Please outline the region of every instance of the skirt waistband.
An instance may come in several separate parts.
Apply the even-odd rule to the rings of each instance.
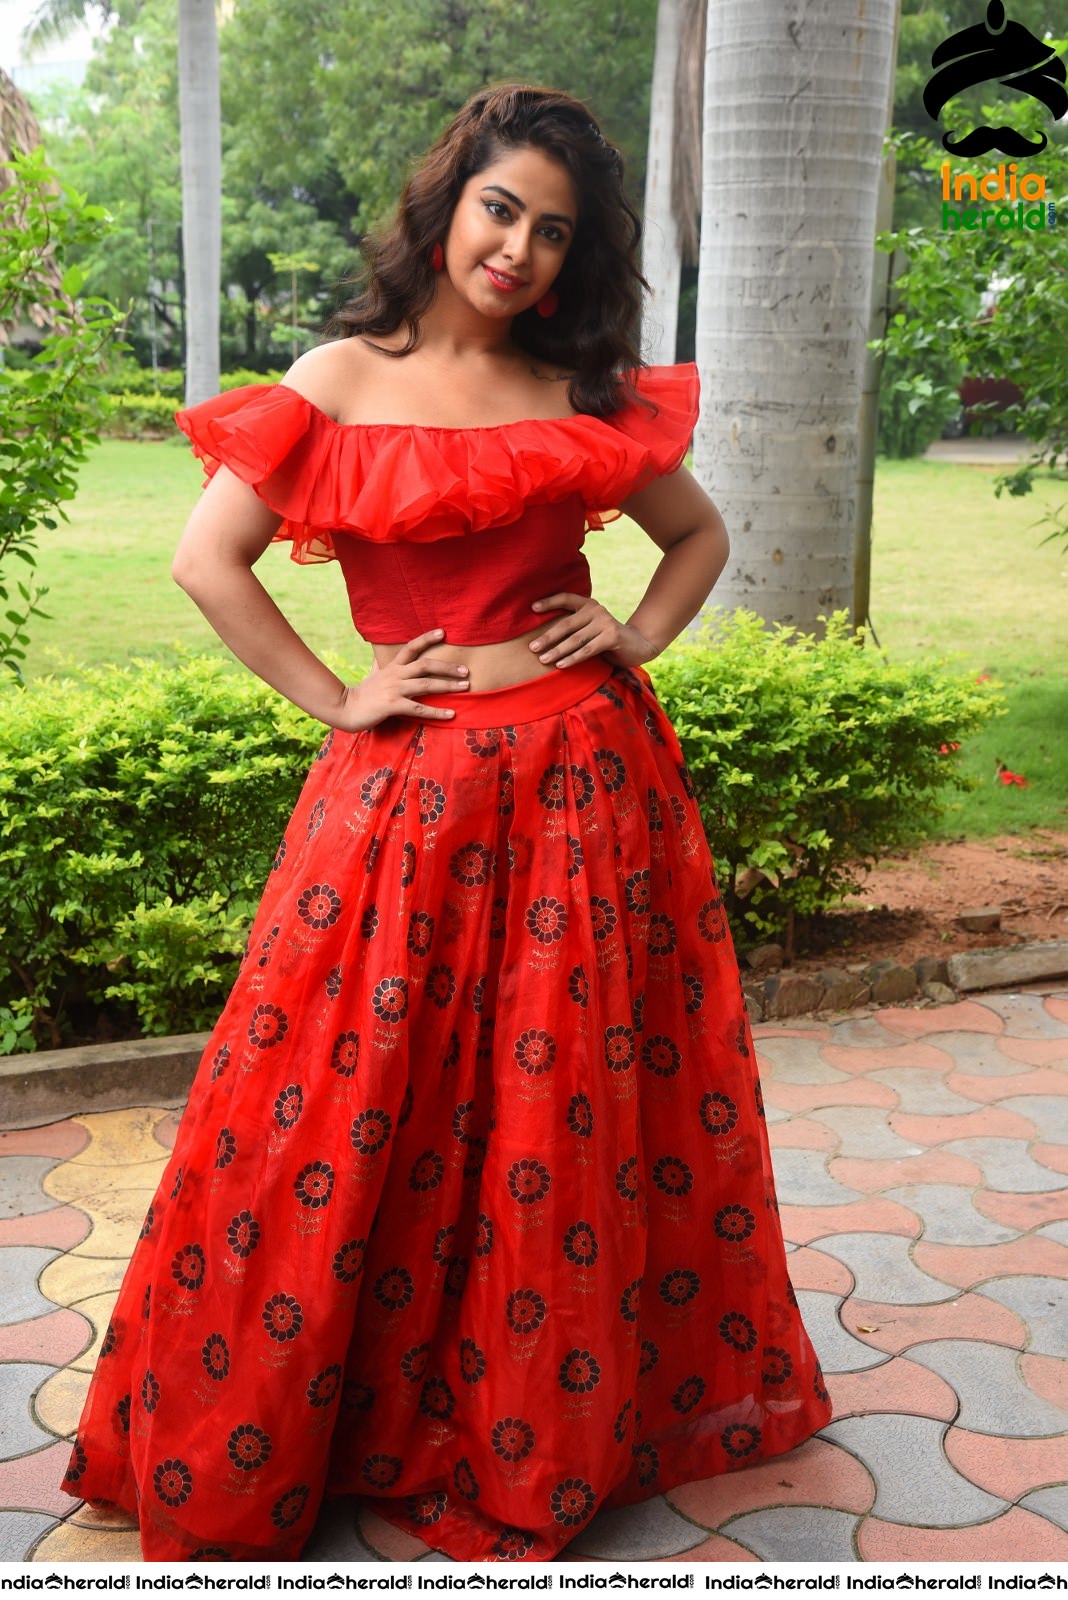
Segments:
[[[597,689],[613,672],[615,664],[602,655],[586,661],[492,690],[434,693],[418,695],[420,703],[432,707],[442,706],[454,709],[456,715],[447,719],[428,719],[423,722],[424,729],[448,731],[457,728],[485,728],[528,722],[567,709]]]

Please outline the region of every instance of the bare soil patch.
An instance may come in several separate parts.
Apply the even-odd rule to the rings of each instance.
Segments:
[[[885,858],[865,876],[862,891],[815,926],[792,964],[794,970],[813,970],[830,964],[847,965],[888,957],[907,965],[924,956],[947,957],[953,953],[1068,937],[1068,834],[1039,830],[1024,836],[1005,835],[989,839],[936,842]],[[962,910],[987,906],[1002,907],[1001,927],[985,933],[966,932],[957,919]]]

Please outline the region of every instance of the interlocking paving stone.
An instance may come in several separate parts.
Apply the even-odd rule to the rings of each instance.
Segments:
[[[1020,1232],[1024,1232],[1050,1222],[1068,1218],[1068,1186],[1058,1191],[1023,1195],[1001,1194],[991,1191],[980,1191],[974,1197],[977,1207],[986,1215]]]
[[[675,1488],[667,1493],[668,1503],[703,1528],[717,1528],[730,1518],[770,1506],[813,1505],[861,1514],[869,1510],[874,1502],[875,1487],[868,1470],[847,1451],[816,1435],[791,1451],[735,1473],[728,1473]]]
[[[131,1530],[93,1529],[83,1527],[68,1521],[59,1524],[35,1545],[32,1556],[33,1562],[141,1562],[140,1535]]]
[[[979,1103],[992,1103],[1015,1097],[1047,1095],[1068,1096],[1068,1077],[1061,1068],[1038,1067],[1030,1068],[1020,1062],[1014,1065],[1006,1061],[1004,1072],[983,1076],[962,1072],[953,1072],[947,1079],[948,1086],[966,1098]]]
[[[841,1105],[878,1106],[891,1111],[896,1104],[896,1096],[887,1086],[861,1078],[843,1079],[842,1084],[814,1085],[778,1084],[773,1080],[765,1085],[765,1104],[773,1104],[785,1114],[808,1113],[818,1107]]]
[[[1009,1308],[985,1297],[988,1284],[982,1294],[964,1293],[953,1299],[930,1305],[891,1305],[849,1297],[840,1309],[839,1315],[846,1329],[877,1348],[893,1353],[939,1338],[958,1339],[971,1338],[1023,1350],[1028,1338],[1028,1325]]]
[[[93,1506],[84,1501],[76,1503],[75,1509],[66,1520],[73,1526],[98,1530],[135,1530],[139,1527],[137,1517],[119,1506]],[[64,1446],[69,1455],[69,1445]]]
[[[976,1104],[948,1087],[945,1073],[916,1067],[882,1069],[872,1075],[874,1080],[887,1084],[898,1095],[899,1111],[909,1113],[955,1115],[973,1111]]]
[[[1000,1105],[1027,1117],[1033,1122],[1043,1142],[1068,1144],[1068,1074],[1065,1080],[1066,1093],[1062,1095],[1034,1096],[1022,1096],[1000,1101]]]
[[[940,1149],[926,1149],[919,1155],[893,1160],[876,1160],[834,1156],[828,1162],[828,1170],[837,1180],[857,1188],[866,1194],[876,1194],[906,1184],[934,1183],[972,1188],[984,1181],[982,1171],[976,1164],[954,1155],[946,1156]]]
[[[69,1366],[58,1370],[48,1369],[51,1374],[42,1385],[34,1403],[34,1410],[37,1420],[55,1436],[70,1437],[75,1433],[89,1387],[91,1373]]]
[[[0,1511],[0,1561],[23,1562],[30,1548],[56,1521],[53,1517],[45,1514],[13,1510]]]
[[[171,1115],[170,1109],[161,1107],[140,1107],[105,1112],[87,1113],[77,1118],[89,1132],[90,1142],[75,1159],[76,1165],[128,1167],[151,1161],[165,1162],[167,1155],[153,1135],[156,1126]]]
[[[878,1488],[872,1515],[886,1521],[944,1527],[957,1527],[985,1520],[1007,1508],[1007,1502],[980,1489],[954,1469],[941,1451],[945,1427],[941,1421],[906,1415],[874,1414],[830,1423],[821,1434],[851,1450],[866,1464]]]
[[[1037,1069],[1059,1066],[1068,1062],[1068,1039],[1023,1039],[1007,1037],[1001,1041],[1001,1048],[1010,1059],[1028,1064]]]
[[[1068,1427],[1068,1411],[1036,1395],[1021,1378],[1016,1350],[977,1341],[940,1340],[909,1349],[909,1358],[940,1374],[956,1391],[962,1402],[957,1424],[966,1430],[1007,1437],[1043,1437],[1063,1433]]]
[[[912,1007],[891,1007],[881,1010],[879,1014],[883,1025],[892,1032],[915,1036],[963,1031],[999,1034],[1004,1031],[1004,1021],[979,1001],[967,1000],[950,1005],[919,1009]]]
[[[693,1549],[676,1556],[663,1558],[668,1561],[695,1561],[743,1563],[759,1563],[760,1558],[751,1551],[722,1535],[717,1534],[707,1538]]]
[[[1062,1356],[1052,1356],[1026,1351],[1020,1355],[1019,1368],[1023,1380],[1031,1391],[1041,1399],[1068,1413],[1068,1361]]]
[[[947,1422],[954,1418],[959,1407],[955,1391],[936,1374],[914,1364],[903,1357],[894,1357],[881,1365],[861,1372],[831,1374],[827,1376],[827,1385],[831,1394],[834,1419],[839,1420],[849,1416],[876,1413],[903,1413]]]
[[[765,1560],[814,1562],[821,1561],[856,1561],[853,1538],[859,1520],[852,1513],[807,1507],[783,1507],[753,1512],[731,1521],[723,1531],[731,1538],[741,1542]]]
[[[882,1020],[883,1012],[870,1016],[845,1019],[833,1025],[831,1042],[836,1046],[843,1046],[864,1051],[874,1049],[899,1047],[902,1042],[899,1036],[883,1026]]]
[[[945,1143],[942,1148],[975,1161],[983,1170],[988,1188],[1015,1193],[1048,1191],[1064,1188],[1063,1176],[1039,1165],[1018,1139],[989,1137],[963,1139]]]
[[[56,1305],[41,1294],[37,1286],[37,1277],[58,1252],[54,1250],[36,1247],[13,1246],[0,1251],[0,1325],[5,1325],[42,1316],[56,1310]]]
[[[397,1561],[413,1560],[426,1553],[429,1547],[425,1543],[390,1523],[364,1505],[358,1506],[359,1529],[361,1536],[371,1551],[383,1559]]]
[[[90,1342],[92,1335],[90,1324],[84,1317],[65,1308],[59,1308],[39,1318],[0,1327],[0,1361],[37,1360],[61,1366],[77,1357]]]
[[[1068,997],[1061,995],[1047,994],[1044,998],[1044,1005],[1050,1016],[1068,1027]]]
[[[40,1246],[66,1250],[84,1240],[91,1227],[90,1219],[83,1211],[71,1206],[57,1204],[48,1210],[0,1222],[0,1249],[12,1246]]]
[[[773,1153],[773,1166],[777,1195],[781,1205],[839,1205],[848,1204],[860,1198],[859,1192],[836,1182],[828,1174],[824,1162],[812,1151],[778,1148]]]
[[[931,1242],[954,1244],[994,1244],[1009,1241],[1017,1237],[1017,1232],[993,1221],[977,1211],[967,1190],[934,1184],[905,1186],[885,1193],[883,1197],[900,1203],[919,1215],[923,1223],[923,1238]]]
[[[842,1232],[851,1233],[856,1231],[917,1237],[921,1226],[918,1216],[893,1202],[874,1196],[866,1196],[844,1205],[796,1206],[784,1204],[781,1208],[781,1223],[785,1237],[799,1244],[808,1244]]]
[[[1068,1432],[1052,1438],[998,1438],[954,1426],[949,1429],[944,1442],[946,1455],[956,1469],[979,1486],[1010,1500],[1016,1500],[1032,1489],[1068,1482]]]
[[[898,1159],[922,1153],[922,1147],[900,1137],[888,1127],[885,1109],[873,1107],[838,1106],[814,1110],[811,1117],[834,1131],[839,1137],[839,1155],[843,1157],[873,1159]]]
[[[979,1077],[1009,1073],[1019,1070],[1018,1066],[1010,1062],[999,1050],[998,1036],[982,1032],[947,1030],[932,1038],[931,1042],[952,1057],[953,1071]]]
[[[1031,1152],[1036,1162],[1048,1169],[1063,1175],[1068,1175],[1068,1147],[1061,1145],[1054,1145],[1037,1140],[1031,1147]]]
[[[1068,1537],[1051,1523],[1017,1507],[1012,1507],[1000,1516],[986,1522],[957,1529],[909,1527],[868,1517],[862,1525],[858,1539],[860,1558],[866,1562],[932,1562],[955,1563],[1065,1560],[1068,1556]]]
[[[1027,1141],[1035,1139],[1035,1130],[1030,1121],[1013,1112],[1003,1112],[996,1106],[987,1105],[965,1114],[948,1116],[907,1113],[891,1113],[890,1126],[903,1137],[929,1147],[967,1139],[1013,1139]]]
[[[356,1502],[352,1497],[324,1501],[312,1533],[302,1553],[302,1561],[337,1561],[376,1562],[376,1557],[363,1542],[358,1533]]]
[[[877,1074],[887,1070],[918,1070],[927,1069],[944,1076],[954,1069],[953,1057],[935,1044],[926,1041],[889,1038],[881,1048],[860,1049],[836,1043],[825,1045],[823,1052],[825,1059],[845,1072],[873,1081]]]
[[[817,1084],[840,1083],[844,1080],[842,1071],[830,1065],[821,1054],[818,1041],[790,1039],[766,1039],[759,1042],[757,1052],[761,1076],[778,1082],[796,1084]]]
[[[77,1370],[90,1371],[94,1368],[115,1304],[118,1292],[107,1292],[75,1303],[72,1308],[88,1320],[94,1331],[93,1339],[82,1352],[70,1362],[70,1367]]]
[[[984,1285],[983,1294],[1009,1308],[1026,1323],[1030,1331],[1028,1350],[1034,1353],[1062,1357],[1068,1353],[1068,1280],[1038,1276],[1002,1277]]]
[[[1020,1502],[1021,1507],[1043,1516],[1068,1532],[1068,1486],[1060,1485],[1033,1491]]]
[[[967,1289],[992,1278],[1030,1274],[1068,1277],[1068,1248],[1053,1240],[1035,1235],[1025,1235],[1011,1243],[991,1246],[946,1246],[918,1240],[914,1246],[914,1259],[920,1269],[962,1289]]]
[[[852,1276],[844,1264],[810,1246],[788,1246],[790,1279],[795,1289],[817,1290],[843,1296],[849,1295],[853,1288]]]
[[[769,1131],[769,1138],[772,1149],[787,1148],[817,1150],[830,1155],[837,1149],[838,1141],[832,1130],[806,1118],[796,1117]]]
[[[0,1131],[0,1157],[11,1155],[37,1155],[66,1159],[79,1153],[89,1143],[89,1134],[83,1125],[70,1119],[30,1129]]]
[[[860,1370],[885,1362],[885,1353],[872,1348],[845,1330],[837,1317],[837,1298],[833,1295],[810,1291],[797,1291],[797,1298],[804,1323],[825,1373]]]
[[[33,1394],[43,1382],[56,1371],[52,1367],[35,1363],[11,1362],[4,1365],[3,1382],[0,1386],[0,1458],[5,1460],[37,1450],[53,1442],[51,1436],[38,1427],[31,1414],[30,1405]]]
[[[61,1517],[68,1515],[73,1501],[60,1487],[70,1457],[70,1445],[64,1442],[50,1444],[39,1450],[0,1462],[0,1506],[13,1510],[28,1510]]]
[[[853,1233],[820,1240],[820,1249],[842,1261],[852,1272],[856,1285],[856,1294],[860,1299],[907,1305],[932,1303],[950,1298],[953,1291],[950,1285],[929,1275],[914,1264],[910,1254],[910,1240],[901,1236],[878,1233]]]
[[[661,1495],[647,1501],[597,1514],[568,1544],[573,1553],[594,1558],[621,1560],[638,1560],[681,1553],[703,1542],[707,1531],[678,1515]]]
[[[1050,1238],[1068,1247],[1068,1221],[1057,1221],[1043,1226],[1037,1230],[1043,1237]]]
[[[11,1155],[0,1158],[0,1217],[5,1219],[34,1214],[52,1209],[57,1201],[41,1188],[43,1180],[58,1164],[58,1157],[30,1155]]]
[[[55,1259],[40,1275],[40,1288],[51,1300],[68,1307],[98,1294],[117,1291],[127,1268],[127,1260],[120,1258],[97,1258],[69,1252]]]
[[[1044,1004],[1044,996],[1033,993],[996,993],[984,997],[983,1004],[1003,1021],[1006,1033],[1023,1038],[1048,1039],[1055,1030],[1051,1025],[1051,1014]]]

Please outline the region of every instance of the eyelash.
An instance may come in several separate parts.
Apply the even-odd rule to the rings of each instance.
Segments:
[[[490,200],[482,202],[486,209],[499,220],[503,220],[493,208],[498,206],[505,217],[511,220],[511,214],[506,204],[501,201]],[[541,230],[546,237],[550,237],[550,243],[563,242],[564,236],[561,230],[550,224],[546,229]]]

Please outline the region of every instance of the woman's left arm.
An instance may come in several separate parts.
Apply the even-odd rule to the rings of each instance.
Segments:
[[[610,651],[624,665],[638,666],[660,654],[699,612],[727,563],[730,542],[720,512],[689,471],[681,467],[620,503],[619,510],[638,523],[663,553],[643,597],[627,622],[620,622],[593,598],[564,592],[544,597],[533,608],[539,611],[566,608],[568,614],[554,618],[530,645],[542,662],[564,666]]]

